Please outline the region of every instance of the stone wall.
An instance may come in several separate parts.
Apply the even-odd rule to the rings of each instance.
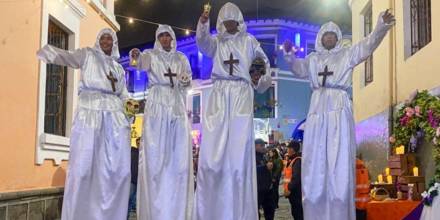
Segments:
[[[0,220],[54,220],[61,219],[61,214],[63,194],[64,188],[55,188],[45,189],[14,192],[0,193]]]

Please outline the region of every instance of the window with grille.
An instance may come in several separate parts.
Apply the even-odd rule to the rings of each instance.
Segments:
[[[428,44],[431,40],[431,0],[410,0],[410,12],[411,34],[411,55],[415,53]]]
[[[373,5],[369,4],[364,12],[364,20],[363,24],[364,30],[364,37],[366,37],[371,33],[373,28],[372,21],[372,6]],[[364,79],[365,85],[367,85],[373,81],[373,57],[372,55],[366,59],[364,66],[364,73],[365,81]]]
[[[67,67],[47,63],[45,103],[45,110],[44,129],[45,133],[65,136],[66,124],[66,100],[67,78]],[[69,34],[52,21],[49,21],[48,32],[48,44],[66,50],[68,49],[68,40]]]

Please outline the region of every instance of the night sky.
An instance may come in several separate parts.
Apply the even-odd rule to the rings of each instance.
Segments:
[[[241,0],[229,0],[239,6],[246,20],[260,18],[279,18],[319,25],[331,20],[338,24],[345,33],[351,33],[351,12],[346,0]],[[115,14],[147,20],[195,30],[198,19],[202,11],[203,6],[209,0],[119,0],[115,2]],[[144,43],[153,41],[156,26],[144,23],[136,22],[129,24],[127,19],[117,17],[117,20],[121,26],[121,30],[118,34],[120,48],[124,48]],[[210,0],[212,7],[210,19],[212,28],[215,23],[219,9],[228,1],[224,0]],[[175,30],[177,37],[184,36],[184,31]]]

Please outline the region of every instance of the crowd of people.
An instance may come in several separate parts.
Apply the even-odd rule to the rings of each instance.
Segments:
[[[262,139],[255,139],[256,161],[257,183],[258,199],[259,217],[263,216],[267,220],[273,220],[277,209],[280,197],[285,197],[289,202],[291,206],[291,215],[296,220],[303,220],[301,185],[301,142],[297,141],[292,141],[285,143],[277,143],[270,145]],[[132,146],[131,151],[131,172],[132,170],[130,193],[128,211],[129,215],[136,212],[136,193],[139,152],[138,148],[140,144],[140,138],[136,138],[136,146]],[[197,177],[198,159],[200,149],[198,145],[193,145],[192,149],[194,177]],[[197,188],[196,179],[194,178],[194,187]]]
[[[290,201],[292,217],[296,220],[303,220],[302,207],[301,182],[301,152],[300,154],[301,143],[297,141],[291,141],[286,144],[284,143],[277,143],[269,146],[263,139],[256,139],[255,142],[257,179],[258,203],[258,208],[261,209],[266,220],[273,220],[277,209],[279,208],[279,199],[281,195],[285,197]],[[280,186],[282,190],[280,193]]]

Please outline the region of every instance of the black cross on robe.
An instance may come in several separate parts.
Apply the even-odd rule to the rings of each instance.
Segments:
[[[322,87],[325,87],[327,76],[333,75],[333,72],[329,72],[328,70],[328,66],[325,66],[324,71],[325,72],[320,72],[319,71],[318,76],[323,76]]]
[[[172,77],[176,77],[177,75],[176,73],[172,73],[170,68],[168,68],[168,72],[164,74],[164,76],[169,77],[170,85],[171,83],[171,88],[175,87],[174,86],[174,82]]]
[[[111,71],[110,71],[108,75],[106,75],[107,79],[111,82],[112,90],[114,93],[116,90],[115,83],[118,82],[117,78],[114,77]]]
[[[231,54],[230,52],[230,56],[229,60],[226,60],[225,59],[224,64],[229,65],[229,73],[231,77],[233,74],[233,64],[236,64],[234,63],[238,64],[239,62],[239,60],[238,59],[234,59],[233,56],[232,52]]]

